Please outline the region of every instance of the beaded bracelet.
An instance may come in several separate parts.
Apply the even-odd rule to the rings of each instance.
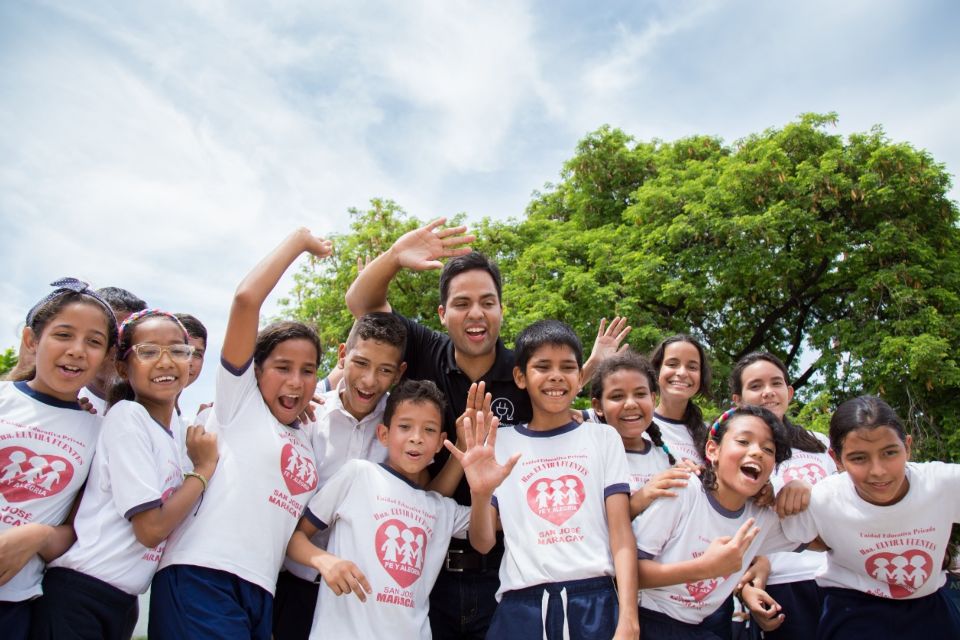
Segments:
[[[208,486],[208,482],[206,478],[202,475],[198,473],[192,472],[184,472],[184,482],[187,478],[192,477],[196,478],[202,483],[203,491],[204,493]]]

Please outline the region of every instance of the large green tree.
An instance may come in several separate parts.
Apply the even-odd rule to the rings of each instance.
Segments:
[[[924,455],[945,458],[960,457],[960,372],[954,355],[960,346],[960,254],[956,204],[947,199],[950,179],[943,166],[909,144],[891,142],[879,127],[845,138],[830,131],[836,116],[809,114],[781,128],[771,129],[728,145],[714,137],[696,136],[671,142],[635,140],[622,131],[605,127],[586,136],[563,168],[560,181],[535,195],[522,220],[479,221],[476,247],[497,258],[504,273],[505,336],[509,341],[522,326],[540,317],[556,317],[571,323],[585,339],[594,334],[599,316],[627,315],[635,327],[630,343],[644,351],[665,334],[689,331],[707,344],[717,373],[716,398],[726,397],[725,376],[739,356],[760,348],[779,354],[789,366],[807,409],[806,418],[818,423],[837,402],[862,392],[881,393],[922,437]],[[327,337],[342,336],[350,324],[341,297],[356,271],[355,257],[384,250],[397,235],[419,223],[390,203],[374,201],[371,210],[355,213],[352,232],[339,240],[340,261],[301,274],[292,307],[300,317],[314,319]],[[400,310],[433,323],[436,315],[436,273],[402,275],[391,290],[391,302]]]

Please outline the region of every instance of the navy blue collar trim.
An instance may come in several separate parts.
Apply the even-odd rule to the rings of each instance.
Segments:
[[[171,429],[158,420],[150,416],[153,421],[163,429],[165,433],[166,433],[171,437],[173,437],[173,433]]]
[[[676,420],[663,416],[655,411],[653,417],[667,423],[677,425],[686,425],[682,420]]]
[[[532,430],[526,425],[516,425],[514,428],[518,433],[529,437],[540,438],[551,437],[561,435],[573,431],[582,425],[573,419],[570,422],[563,426],[548,430]]]
[[[58,408],[68,409],[80,411],[81,407],[77,401],[65,401],[35,390],[30,387],[26,381],[16,381],[14,384],[15,388],[35,400],[41,403]]]
[[[711,491],[709,491],[704,488],[710,506],[718,513],[726,518],[735,519],[741,517],[745,510],[746,505],[735,511],[723,507],[716,498]]]
[[[652,442],[644,440],[645,447],[643,451],[637,450],[625,449],[626,453],[630,454],[645,455],[651,451],[653,446]]]
[[[397,471],[388,466],[386,463],[380,463],[379,465],[385,470],[392,475],[396,477],[410,486],[415,489],[424,490],[424,488],[418,484],[412,481],[405,477]]]

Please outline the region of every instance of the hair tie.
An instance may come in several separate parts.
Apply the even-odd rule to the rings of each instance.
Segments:
[[[723,412],[713,423],[710,429],[710,438],[716,440],[718,431],[720,426],[727,422],[729,418],[735,414],[738,409],[737,407],[731,407],[731,408]]]
[[[110,315],[115,317],[113,310],[105,300],[94,290],[89,288],[89,284],[76,278],[70,277],[65,277],[54,281],[49,285],[56,288],[33,306],[27,314],[25,324],[27,327],[31,327],[35,315],[38,310],[49,302],[62,295],[68,293],[76,293],[85,295],[91,297],[108,311]]]
[[[154,315],[167,317],[175,322],[184,333],[185,339],[189,339],[189,334],[181,322],[173,313],[155,308],[148,308],[132,314],[119,325],[118,332],[118,344],[122,344],[124,331],[133,323],[145,317]],[[122,357],[125,357],[125,353]]]

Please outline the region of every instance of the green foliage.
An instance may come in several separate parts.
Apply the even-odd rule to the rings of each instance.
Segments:
[[[0,377],[4,376],[12,370],[16,366],[18,359],[16,350],[12,348],[9,348],[0,353]]]
[[[474,246],[498,260],[504,277],[504,337],[508,344],[521,328],[537,318],[554,317],[570,323],[589,343],[602,316],[627,315],[635,328],[629,340],[637,350],[647,351],[664,335],[686,331],[702,339],[712,353],[718,406],[727,395],[726,378],[735,360],[754,350],[770,350],[786,362],[798,388],[799,422],[824,431],[835,404],[860,393],[879,393],[895,407],[920,439],[919,455],[960,461],[960,369],[955,354],[960,346],[960,260],[957,205],[947,198],[950,175],[924,151],[890,141],[879,127],[844,138],[829,131],[836,114],[807,114],[783,127],[753,134],[728,146],[712,136],[695,136],[671,142],[637,142],[620,130],[605,127],[586,136],[562,170],[560,182],[535,195],[522,220],[482,220],[473,227],[479,238]],[[369,211],[354,211],[351,232],[337,241],[338,258],[301,272],[288,309],[298,317],[316,322],[327,345],[343,339],[351,321],[341,297],[356,273],[355,257],[384,251],[399,234],[420,224],[390,202],[374,201]],[[389,293],[394,307],[435,327],[437,272],[400,274]]]

